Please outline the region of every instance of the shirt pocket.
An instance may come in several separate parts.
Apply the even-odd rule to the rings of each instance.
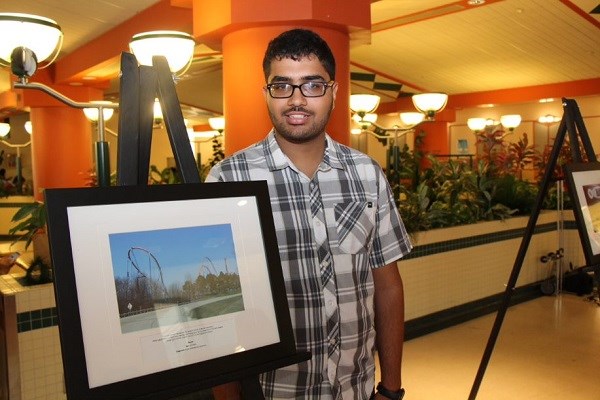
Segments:
[[[338,203],[334,205],[334,213],[336,221],[336,228],[340,251],[341,253],[355,254],[368,251],[370,247],[373,232],[375,224],[375,208],[372,202],[365,202],[354,202]]]

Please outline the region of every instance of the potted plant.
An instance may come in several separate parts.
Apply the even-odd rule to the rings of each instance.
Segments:
[[[34,259],[40,259],[49,266],[51,266],[48,239],[46,229],[46,208],[44,203],[40,202],[34,202],[23,206],[13,215],[12,220],[15,224],[9,231],[9,234],[17,236],[14,242],[19,241],[25,241],[25,250],[33,243]]]

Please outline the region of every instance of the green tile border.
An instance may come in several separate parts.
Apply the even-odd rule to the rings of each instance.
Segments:
[[[526,227],[473,236],[445,241],[438,242],[425,245],[415,246],[411,252],[402,259],[404,260],[428,256],[445,252],[463,249],[471,247],[484,245],[511,239],[520,238],[525,234]],[[557,227],[556,223],[538,224],[534,230],[534,234],[540,234],[555,231]],[[577,229],[576,225],[574,221],[565,221],[563,225],[565,229]]]
[[[30,331],[54,326],[58,326],[58,316],[56,307],[34,310],[17,314],[17,332],[21,333]]]

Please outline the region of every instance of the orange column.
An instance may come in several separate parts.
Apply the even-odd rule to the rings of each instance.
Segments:
[[[225,150],[228,155],[262,139],[272,127],[267,111],[262,89],[266,83],[262,69],[262,60],[269,41],[286,30],[301,27],[313,30],[319,34],[328,42],[336,59],[336,80],[339,85],[335,107],[326,131],[341,143],[348,144],[350,132],[350,114],[349,105],[350,87],[349,58],[350,40],[349,31],[365,31],[370,29],[370,0],[348,0],[343,9],[335,8],[331,3],[320,0],[299,0],[284,5],[280,0],[224,0],[219,2],[204,0],[194,0],[193,6],[194,24],[194,34],[200,43],[204,43],[215,49],[223,49],[223,87],[224,115],[226,120],[225,137]],[[360,40],[370,39],[368,34],[362,34]]]
[[[30,114],[33,129],[32,134],[32,162],[34,193],[36,200],[43,200],[42,190],[48,188],[80,187],[85,186],[90,177],[89,173],[94,169],[91,123],[85,118],[82,110],[65,106],[61,107],[36,107],[31,109]]]
[[[30,119],[32,123],[32,142],[31,146],[32,158],[33,189],[36,200],[43,201],[43,190],[51,188],[81,187],[86,186],[90,178],[90,172],[94,172],[94,158],[92,126],[81,109],[71,107],[56,99],[51,95],[38,89],[15,89],[22,101],[21,108],[30,108]],[[35,76],[36,81],[41,82],[59,94],[75,102],[86,102],[104,98],[102,89],[64,85],[52,85],[51,75],[47,68],[38,72]]]

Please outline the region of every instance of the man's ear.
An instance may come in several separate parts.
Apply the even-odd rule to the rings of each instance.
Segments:
[[[338,83],[336,82],[335,81],[331,88],[332,92],[332,110],[335,109],[335,102],[337,94],[338,87]]]

